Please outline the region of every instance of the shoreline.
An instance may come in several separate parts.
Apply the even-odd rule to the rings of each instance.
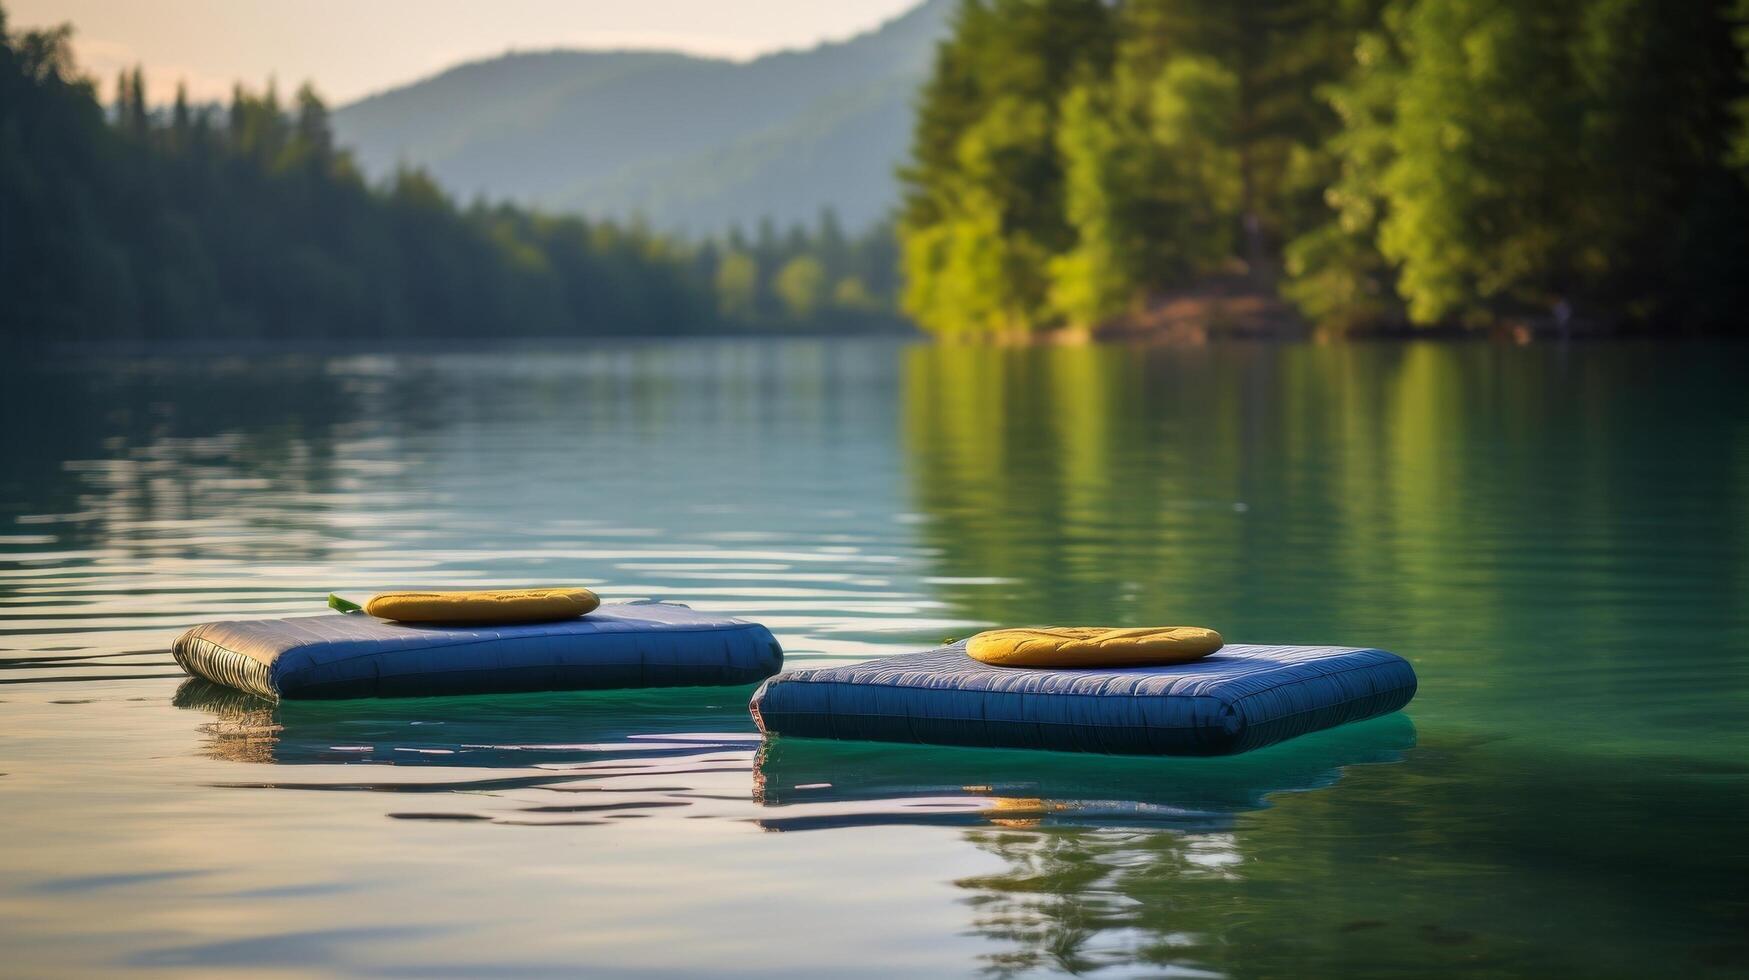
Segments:
[[[1649,342],[1665,347],[1693,343],[1740,343],[1749,339],[1741,334],[1661,331],[1652,326],[1608,327],[1582,320],[1563,331],[1546,321],[1505,321],[1483,329],[1451,325],[1418,327],[1402,323],[1347,330],[1310,325],[1280,299],[1254,289],[1236,290],[1226,284],[1161,298],[1139,312],[1093,327],[1070,327],[1036,332],[972,333],[931,333],[908,320],[890,320],[878,328],[643,333],[419,338],[172,338],[0,344],[0,363],[23,364],[56,359],[194,357],[404,355],[500,352],[582,351],[683,343],[706,344],[761,343],[786,340],[838,342],[895,341],[960,347],[1023,348],[1100,346],[1141,348],[1210,346],[1226,344],[1479,343],[1520,346],[1574,343]]]
[[[1105,337],[1086,330],[1057,331],[1029,336],[932,337],[922,332],[900,333],[701,335],[623,335],[562,338],[465,338],[436,343],[361,343],[339,348],[329,341],[140,341],[127,344],[40,345],[27,355],[0,358],[0,374],[6,366],[19,367],[62,360],[149,360],[166,358],[287,357],[337,358],[379,356],[441,356],[475,353],[538,354],[544,352],[581,352],[691,344],[704,346],[803,340],[830,344],[882,342],[1016,350],[1060,347],[1185,348],[1251,345],[1282,346],[1386,345],[1419,343],[1536,346],[1632,344],[1677,347],[1693,344],[1742,345],[1749,339],[1730,335],[1688,334],[1672,336],[1651,332],[1574,332],[1565,337],[1543,331],[1521,334],[1499,331],[1439,330],[1387,330],[1283,336],[1255,333],[1213,332],[1200,336],[1131,333]]]

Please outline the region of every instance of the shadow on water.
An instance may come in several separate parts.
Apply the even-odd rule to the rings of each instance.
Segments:
[[[308,767],[318,776],[224,783],[233,788],[451,794],[530,791],[572,792],[587,782],[611,780],[625,802],[590,805],[660,808],[707,793],[721,804],[710,815],[780,831],[914,824],[1021,826],[1128,826],[1197,833],[1229,830],[1237,814],[1268,807],[1274,794],[1322,789],[1338,783],[1346,766],[1399,762],[1416,741],[1414,725],[1402,713],[1296,740],[1261,752],[1219,760],[1123,757],[795,739],[760,739],[743,707],[748,688],[509,695],[496,697],[270,702],[200,680],[189,680],[176,693],[174,704],[209,716],[200,726],[208,756],[225,761]],[[575,812],[583,808],[523,794],[527,813]],[[471,811],[423,814],[430,819],[494,819]],[[468,771],[458,779],[432,779],[432,768]]]
[[[198,679],[189,679],[175,692],[173,704],[212,716],[201,727],[208,755],[220,760],[288,765],[361,764],[515,769],[570,764],[616,755],[686,755],[728,749],[751,749],[759,738],[745,707],[753,687],[541,693],[493,696],[274,702]]]
[[[1221,759],[1100,756],[1053,752],[771,738],[760,747],[754,771],[756,799],[776,812],[759,820],[769,830],[796,830],[872,824],[924,822],[992,823],[1003,826],[1130,825],[1199,832],[1228,829],[1237,813],[1268,807],[1271,794],[1319,789],[1335,785],[1348,765],[1398,762],[1417,740],[1413,723],[1401,713],[1311,736],[1262,751]]]
[[[652,811],[690,804],[670,798],[718,777],[745,778],[758,737],[744,709],[751,687],[525,694],[484,697],[272,702],[193,678],[177,689],[174,705],[210,716],[200,727],[207,755],[222,761],[310,767],[311,777],[218,783],[216,788],[446,795],[450,803],[478,804],[490,797],[504,802],[483,812],[443,810],[388,813],[390,818],[523,823],[527,814],[559,814],[601,810]],[[553,797],[604,791],[609,783],[617,796],[596,804],[555,803]],[[457,771],[457,778],[432,778],[434,771]]]

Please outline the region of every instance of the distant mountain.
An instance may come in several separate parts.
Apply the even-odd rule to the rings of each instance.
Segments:
[[[337,138],[352,148],[367,172],[377,176],[404,162],[422,166],[453,193],[511,199],[548,209],[620,217],[641,214],[657,229],[706,233],[769,216],[784,224],[813,221],[823,206],[833,206],[848,229],[860,229],[885,215],[898,200],[894,172],[909,142],[913,99],[931,64],[935,42],[946,35],[954,0],[928,0],[907,13],[847,41],[738,62],[661,52],[560,51],[517,53],[459,66],[433,77],[344,106],[333,116]]]

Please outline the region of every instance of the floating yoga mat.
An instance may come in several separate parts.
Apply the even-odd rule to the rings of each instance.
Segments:
[[[666,603],[607,604],[581,618],[534,624],[475,626],[445,626],[393,623],[357,613],[207,624],[185,632],[173,645],[174,658],[190,674],[269,698],[354,698],[496,693],[527,691],[752,684],[781,668],[782,648],[762,625]]]
[[[1212,656],[1187,664],[1125,668],[1053,669],[990,666],[971,659],[961,644],[849,666],[790,670],[768,679],[753,696],[751,709],[762,731],[775,735],[1132,754],[1221,755],[1248,751],[1311,732],[1396,711],[1411,701],[1417,685],[1409,662],[1383,650],[1339,647],[1228,645]]]

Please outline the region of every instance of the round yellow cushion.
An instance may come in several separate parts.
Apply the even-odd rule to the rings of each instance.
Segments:
[[[446,624],[520,623],[561,620],[581,616],[597,608],[601,601],[592,591],[579,588],[447,592],[392,592],[375,595],[363,606],[366,613],[376,617],[410,623]]]
[[[1003,629],[979,633],[968,641],[967,654],[978,661],[998,666],[1064,668],[1165,665],[1192,662],[1218,651],[1224,642],[1220,634],[1208,628],[1176,626],[1144,628],[1044,627]]]

